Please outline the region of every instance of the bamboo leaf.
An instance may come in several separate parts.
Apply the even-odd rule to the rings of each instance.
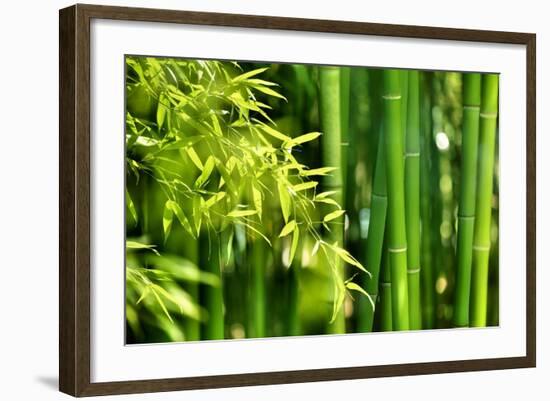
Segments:
[[[211,207],[222,199],[226,196],[226,192],[220,191],[222,192],[215,193],[217,194],[211,196],[205,203],[206,207],[210,208]]]
[[[138,221],[138,216],[136,211],[135,206],[127,189],[126,190],[126,205],[136,225]]]
[[[281,208],[281,210],[286,224],[290,215],[290,209],[291,205],[290,200],[290,196],[287,190],[285,184],[279,181],[278,184],[278,189]]]
[[[150,288],[149,286],[145,286],[140,296],[136,302],[136,305],[140,304],[149,294],[150,292]]]
[[[300,174],[303,176],[307,176],[320,175],[324,176],[333,171],[337,170],[337,168],[333,167],[323,167],[321,168],[313,169],[309,170],[305,170]]]
[[[155,289],[151,287],[151,291],[155,297],[162,310],[170,321],[172,324],[173,322],[172,318],[171,316],[166,307],[166,306],[162,300],[159,295],[155,290]]]
[[[300,184],[294,185],[292,187],[293,190],[297,192],[302,191],[309,189],[315,188],[318,184],[317,182],[313,181],[308,181],[310,182],[305,182]]]
[[[262,238],[271,246],[271,242],[263,233],[252,226],[253,225],[247,224],[247,223],[240,220],[236,220],[235,223],[243,225],[252,231],[257,234]]]
[[[176,216],[178,220],[184,229],[194,238],[195,238],[195,234],[188,220],[180,206],[175,202],[171,200],[168,200],[165,205],[165,211],[167,207],[169,209],[170,209]]]
[[[236,197],[238,194],[237,188],[235,186],[231,177],[230,173],[223,164],[218,160],[216,163],[216,167],[217,169],[220,173],[222,175],[223,181],[227,186],[231,195]],[[220,179],[220,189],[222,185],[222,182]]]
[[[135,139],[135,143],[138,145],[146,147],[150,147],[159,145],[159,141],[156,139],[144,136],[137,136]]]
[[[232,82],[235,83],[243,81],[256,75],[258,75],[268,70],[268,67],[263,67],[265,68],[261,68],[246,72],[232,79]]]
[[[177,139],[176,141],[168,143],[167,145],[163,146],[161,150],[162,152],[167,151],[175,150],[179,149],[183,149],[187,147],[192,146],[202,140],[204,137],[200,135],[196,135],[198,136],[187,137],[182,139]]]
[[[345,213],[345,210],[337,210],[328,214],[323,218],[323,222],[325,222],[325,223],[330,221],[336,219],[341,216]]]
[[[361,287],[355,283],[353,282],[347,282],[346,285],[347,288],[351,290],[359,292],[368,298],[369,301],[374,311],[375,307],[375,304],[371,296]]]
[[[211,119],[213,124],[214,132],[217,136],[223,136],[222,130],[217,117],[215,114],[211,114]]]
[[[257,90],[268,95],[282,99],[286,101],[287,101],[286,97],[285,97],[272,89],[265,86],[256,85],[252,86]]]
[[[201,207],[203,202],[202,196],[198,195],[200,196],[197,196],[193,197],[193,218],[197,237],[199,237],[202,220],[202,216]]]
[[[215,165],[215,159],[213,156],[209,156],[200,175],[195,182],[195,186],[196,188],[200,188],[206,183],[210,176],[212,172]]]
[[[267,125],[263,124],[261,126],[262,130],[271,136],[284,142],[290,142],[292,139]]]
[[[164,93],[161,93],[159,96],[156,118],[157,118],[157,123],[159,130],[163,125],[167,112],[168,108],[166,106],[169,102]]]
[[[332,245],[331,248],[341,259],[347,263],[356,267],[365,272],[370,276],[372,274],[366,270],[361,263],[354,258],[348,251],[335,245]]]
[[[254,183],[252,186],[252,188],[253,200],[255,208],[261,220],[262,212],[262,193],[257,187]]]
[[[312,132],[293,138],[292,137],[291,144],[294,145],[301,144],[303,143],[312,141],[316,139],[320,136],[323,135],[319,132]]]
[[[285,172],[289,170],[295,169],[300,171],[305,167],[306,167],[305,165],[297,163],[289,163],[280,167],[279,171]]]
[[[315,202],[328,204],[336,206],[339,209],[341,209],[341,207],[334,199],[328,198],[324,198],[326,199],[315,199]]]
[[[252,79],[247,79],[247,81],[246,82],[251,84],[254,85],[273,86],[280,86],[276,83],[260,79],[254,78]],[[262,104],[258,102],[258,104],[262,105],[262,107],[272,108],[270,106]]]
[[[328,191],[320,193],[315,196],[315,200],[319,200],[324,199],[328,197],[337,193],[337,191]]]
[[[283,237],[290,234],[291,233],[295,230],[297,225],[295,220],[292,220],[286,224],[283,228],[279,235],[279,237]]]
[[[312,249],[311,257],[312,256],[314,256],[318,251],[320,247],[321,243],[320,241],[316,241]]]
[[[126,243],[126,248],[129,249],[136,249],[145,250],[143,249],[149,250],[158,255],[159,254],[154,245],[145,244],[135,241],[131,241],[127,240]]]
[[[173,212],[171,208],[169,206],[168,201],[165,205],[163,213],[163,227],[164,241],[166,242],[170,233],[173,220]]]
[[[249,216],[257,214],[257,210],[235,210],[227,214],[228,217],[242,217]]]
[[[234,235],[234,231],[235,230],[231,229],[226,248],[226,264],[229,264],[231,257],[233,245]]]
[[[345,286],[343,291],[340,287],[344,285],[343,284],[340,277],[335,277],[336,281],[334,287],[335,296],[335,300],[333,304],[333,312],[330,323],[333,323],[342,307],[345,300]]]
[[[185,149],[187,153],[187,154],[191,160],[195,165],[198,169],[202,171],[204,168],[204,167],[199,157],[196,152],[192,147],[189,147]]]

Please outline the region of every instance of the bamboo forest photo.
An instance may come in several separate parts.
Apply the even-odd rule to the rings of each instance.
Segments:
[[[488,73],[209,60],[137,56],[126,56],[125,90],[126,196],[126,344],[131,344],[436,329],[499,326],[499,181],[498,136],[499,74]]]

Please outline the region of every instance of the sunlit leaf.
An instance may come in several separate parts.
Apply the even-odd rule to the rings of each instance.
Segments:
[[[214,168],[215,164],[215,159],[213,156],[209,156],[203,167],[202,171],[200,175],[195,182],[195,187],[200,188],[206,183],[210,176]]]
[[[200,234],[200,230],[202,221],[202,214],[201,207],[203,202],[204,202],[201,196],[195,196],[193,199],[193,219],[197,236],[201,235]]]
[[[268,95],[276,97],[282,99],[286,101],[287,100],[286,97],[285,97],[279,93],[268,87],[259,85],[254,85],[254,87],[255,89]]]
[[[292,220],[286,224],[283,228],[279,235],[279,237],[283,237],[290,234],[291,233],[295,230],[297,225],[295,220]]]
[[[261,125],[261,127],[263,131],[271,136],[284,142],[290,142],[291,138],[283,134],[267,125]]]
[[[235,210],[227,214],[228,217],[242,217],[249,216],[257,214],[257,210]]]
[[[204,167],[198,155],[195,150],[191,147],[189,147],[185,149],[188,155],[191,160],[195,165],[198,169],[202,171]]]
[[[261,220],[262,212],[262,193],[254,183],[252,186],[252,190],[254,206]]]
[[[326,198],[322,199],[315,199],[315,202],[323,203],[333,205],[339,208],[340,209],[341,207],[336,201],[330,198]]]
[[[223,136],[222,130],[217,117],[215,114],[211,114],[211,118],[213,125],[214,129],[214,133],[218,136]]]
[[[276,83],[260,79],[254,78],[252,79],[247,79],[247,83],[254,85],[273,86],[280,86]],[[266,105],[262,105],[268,107],[270,107]]]
[[[279,181],[278,184],[278,188],[280,203],[281,208],[285,223],[287,223],[289,218],[291,209],[290,196],[286,187],[283,183]]]
[[[156,254],[159,254],[154,245],[150,245],[141,243],[136,241],[127,240],[126,243],[126,248],[128,249],[149,250]]]
[[[327,192],[323,192],[316,195],[315,198],[317,200],[323,199],[328,197],[332,195],[337,193],[337,191],[325,191]]]
[[[163,228],[164,238],[165,242],[167,240],[170,233],[173,220],[173,211],[169,206],[169,205],[168,201],[165,205],[163,213]]]
[[[337,246],[333,245],[332,248],[337,255],[344,261],[349,264],[354,266],[365,272],[366,272],[370,277],[371,273],[367,271],[359,261],[358,261],[346,250]]]
[[[375,305],[374,301],[370,295],[361,287],[355,283],[353,282],[348,282],[345,284],[348,289],[359,292],[368,298],[369,301],[373,310],[375,309]]]
[[[321,168],[313,169],[309,170],[305,170],[300,174],[303,176],[324,175],[322,176],[326,175],[331,172],[337,170],[337,168],[333,167],[323,167]]]
[[[265,68],[261,68],[246,72],[232,79],[234,83],[238,82],[243,81],[256,75],[258,75],[268,70],[268,67],[263,67]]]
[[[300,184],[294,185],[292,187],[293,190],[297,192],[302,191],[309,189],[315,188],[318,184],[319,183],[312,181],[308,181],[310,182],[305,182]]]
[[[342,280],[335,277],[334,290],[335,301],[333,303],[333,311],[330,323],[333,323],[342,307],[345,300],[345,288]]]
[[[155,297],[162,310],[170,321],[171,322],[173,323],[173,320],[170,314],[167,309],[165,304],[155,289],[156,288],[151,287],[151,291]]]
[[[141,146],[148,147],[157,146],[159,143],[159,141],[153,138],[142,136],[138,136],[135,140],[135,142],[136,144]]]
[[[304,143],[312,141],[316,139],[320,136],[323,135],[319,132],[312,132],[293,138],[292,137],[291,144],[295,145]]]
[[[318,241],[316,241],[312,249],[311,255],[314,256],[318,251],[321,243],[318,239]]]
[[[126,190],[126,205],[136,225],[138,221],[138,217],[137,212],[135,206],[127,189]]]
[[[324,222],[328,222],[332,220],[336,219],[341,216],[345,213],[345,210],[336,210],[326,215],[323,219]]]
[[[157,118],[157,124],[159,128],[160,129],[163,125],[167,112],[168,108],[167,106],[169,102],[165,94],[161,93],[159,96],[156,118]]]
[[[205,203],[206,207],[210,208],[211,207],[218,202],[224,198],[226,194],[227,193],[222,191],[217,193],[216,194],[211,196]]]
[[[175,202],[171,200],[168,200],[165,205],[165,210],[170,209],[177,218],[183,228],[193,237],[195,237],[195,234],[188,220],[180,206]]]

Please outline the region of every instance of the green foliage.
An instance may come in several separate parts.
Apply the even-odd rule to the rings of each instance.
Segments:
[[[201,322],[207,317],[207,313],[190,294],[185,291],[181,284],[185,282],[191,282],[200,283],[215,287],[220,286],[219,278],[214,275],[202,271],[195,265],[188,260],[170,255],[160,255],[152,246],[136,240],[127,240],[126,245],[127,252],[126,257],[126,306],[127,320],[134,336],[138,338],[143,336],[142,322],[156,326],[167,333],[171,341],[181,341],[185,339],[185,333],[173,324],[176,315],[184,316]]]
[[[322,221],[326,227],[344,212],[331,193],[316,196],[317,182],[313,178],[330,174],[340,166],[324,166],[312,169],[298,162],[293,153],[295,149],[320,138],[321,132],[312,132],[300,135],[282,133],[269,116],[270,106],[259,100],[265,97],[286,100],[276,89],[277,83],[258,78],[268,70],[263,68],[242,72],[238,64],[214,61],[167,59],[144,57],[126,57],[128,110],[126,117],[126,158],[128,178],[137,185],[144,176],[150,177],[162,192],[165,199],[162,223],[165,243],[173,232],[174,219],[193,238],[198,238],[203,230],[207,232],[209,238],[233,231],[235,226],[243,226],[250,235],[257,235],[271,245],[270,237],[279,233],[283,236],[292,234],[291,261],[294,257],[299,241],[306,233],[316,239],[331,261],[338,259],[364,270],[360,262],[338,244],[329,244],[322,239],[313,216],[317,206],[321,203],[334,209],[327,212]],[[270,227],[263,224],[267,211],[264,205],[268,198],[272,203],[274,198],[278,202],[286,227]],[[138,219],[133,199],[127,193],[127,209],[134,221]],[[165,314],[170,320],[167,306],[156,299]],[[342,292],[346,290],[342,282],[336,287]],[[152,293],[163,299],[163,292],[157,291]]]

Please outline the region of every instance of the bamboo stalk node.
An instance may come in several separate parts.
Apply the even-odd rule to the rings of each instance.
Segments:
[[[421,269],[419,266],[418,268],[412,269],[408,269],[407,272],[408,274],[412,274],[419,273]]]
[[[458,215],[458,218],[461,219],[475,219],[475,215]]]
[[[400,253],[408,251],[406,245],[405,247],[397,248],[388,248],[388,251],[391,253]]]
[[[491,119],[496,119],[498,113],[494,112],[495,113],[482,113],[484,112],[480,113],[480,118]]]
[[[486,246],[474,245],[473,248],[474,250],[479,251],[488,251],[490,250],[490,246]]]
[[[400,95],[383,95],[382,98],[386,100],[399,100],[403,97]]]

